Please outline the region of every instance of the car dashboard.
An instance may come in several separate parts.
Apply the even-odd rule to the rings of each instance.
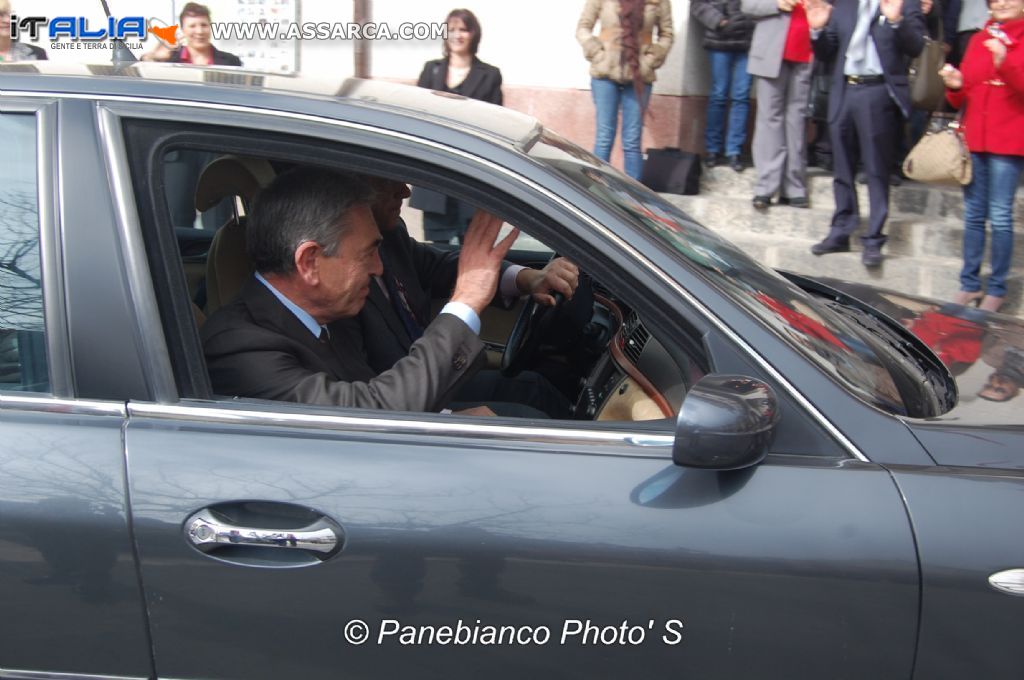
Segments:
[[[580,419],[604,421],[642,421],[674,417],[680,408],[687,384],[700,376],[683,374],[664,347],[649,331],[636,311],[624,306],[605,295],[595,293],[593,314],[585,334],[604,343],[606,349],[593,364],[582,379],[575,407],[575,416]]]

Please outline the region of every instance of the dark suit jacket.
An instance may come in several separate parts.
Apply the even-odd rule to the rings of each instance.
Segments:
[[[432,319],[432,300],[449,297],[454,287],[458,270],[458,251],[444,251],[416,241],[410,237],[404,223],[400,222],[394,230],[383,232],[380,253],[386,275],[395,275],[404,286],[407,300],[421,325],[426,326]],[[368,363],[378,374],[386,371],[409,353],[412,342],[406,328],[378,283],[374,281],[366,304],[358,316],[345,324],[351,331],[362,337]],[[510,265],[506,261],[502,268],[502,272]],[[496,298],[496,302],[501,303],[500,294]]]
[[[920,53],[924,46],[927,30],[918,0],[905,0],[903,8],[903,18],[897,28],[890,26],[882,17],[879,11],[873,19],[870,31],[879,55],[886,86],[904,116],[909,117],[911,109],[908,75],[909,62]],[[836,0],[828,23],[817,40],[813,41],[815,55],[824,61],[834,60],[832,84],[829,97],[829,124],[834,123],[840,112],[847,90],[844,72],[846,51],[856,25],[859,0]]]
[[[469,73],[463,82],[453,89],[447,88],[448,59],[439,59],[426,62],[418,80],[418,86],[435,90],[450,92],[471,98],[499,105],[503,104],[503,96],[501,91],[502,77],[499,69],[474,57]]]
[[[448,314],[440,315],[426,330],[423,337],[413,344],[410,353],[390,370],[377,376],[342,323],[330,324],[331,343],[322,343],[259,281],[250,277],[233,303],[220,309],[207,320],[201,333],[208,369],[214,390],[217,394],[290,401],[302,403],[410,411],[438,411],[444,407],[465,378],[473,374],[482,358],[483,343],[459,318]]]

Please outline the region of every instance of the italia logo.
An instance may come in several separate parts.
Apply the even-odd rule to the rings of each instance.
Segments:
[[[176,32],[177,34],[178,25],[175,25],[164,27],[151,26],[147,29],[152,33],[172,47],[176,46],[177,42]]]
[[[152,25],[145,17],[133,16],[117,18],[109,17],[104,21],[96,22],[80,16],[62,16],[50,18],[41,16],[32,16],[22,17],[11,15],[11,36],[14,41],[25,35],[32,41],[38,41],[41,36],[52,41],[67,38],[74,41],[80,40],[99,41],[110,39],[130,40],[131,39],[144,40],[148,33],[152,33],[173,47],[177,44],[176,33],[178,25],[162,27]]]

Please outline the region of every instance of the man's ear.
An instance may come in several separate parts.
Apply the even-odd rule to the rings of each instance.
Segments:
[[[320,280],[319,271],[319,257],[322,253],[322,249],[320,245],[314,241],[304,241],[296,250],[294,256],[294,262],[297,273],[301,280],[308,285],[318,285]]]

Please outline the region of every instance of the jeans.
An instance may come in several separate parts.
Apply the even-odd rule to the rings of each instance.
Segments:
[[[641,145],[643,114],[641,105],[637,98],[632,82],[623,84],[604,78],[591,78],[591,89],[596,111],[596,136],[594,152],[597,157],[605,161],[609,160],[618,124],[620,105],[622,112],[622,128],[621,137],[624,159],[624,171],[632,178],[640,180],[643,164]],[[643,101],[645,105],[649,99],[652,85],[646,84],[643,91]]]
[[[965,229],[963,243],[964,264],[960,277],[961,291],[976,292],[981,290],[979,271],[984,254],[986,235],[985,228],[986,220],[990,223],[992,232],[991,255],[991,273],[987,285],[987,294],[998,297],[1004,297],[1006,293],[1006,279],[1011,265],[1013,242],[1013,210],[1014,198],[1024,166],[1024,156],[1002,155],[986,153],[972,153],[972,182],[964,188]]]
[[[747,72],[748,56],[746,52],[736,52],[708,50],[711,66],[712,81],[707,112],[707,121],[705,135],[705,150],[709,153],[723,153],[723,135],[725,156],[739,156],[746,137],[751,77]],[[728,124],[726,133],[726,112],[729,108]]]

